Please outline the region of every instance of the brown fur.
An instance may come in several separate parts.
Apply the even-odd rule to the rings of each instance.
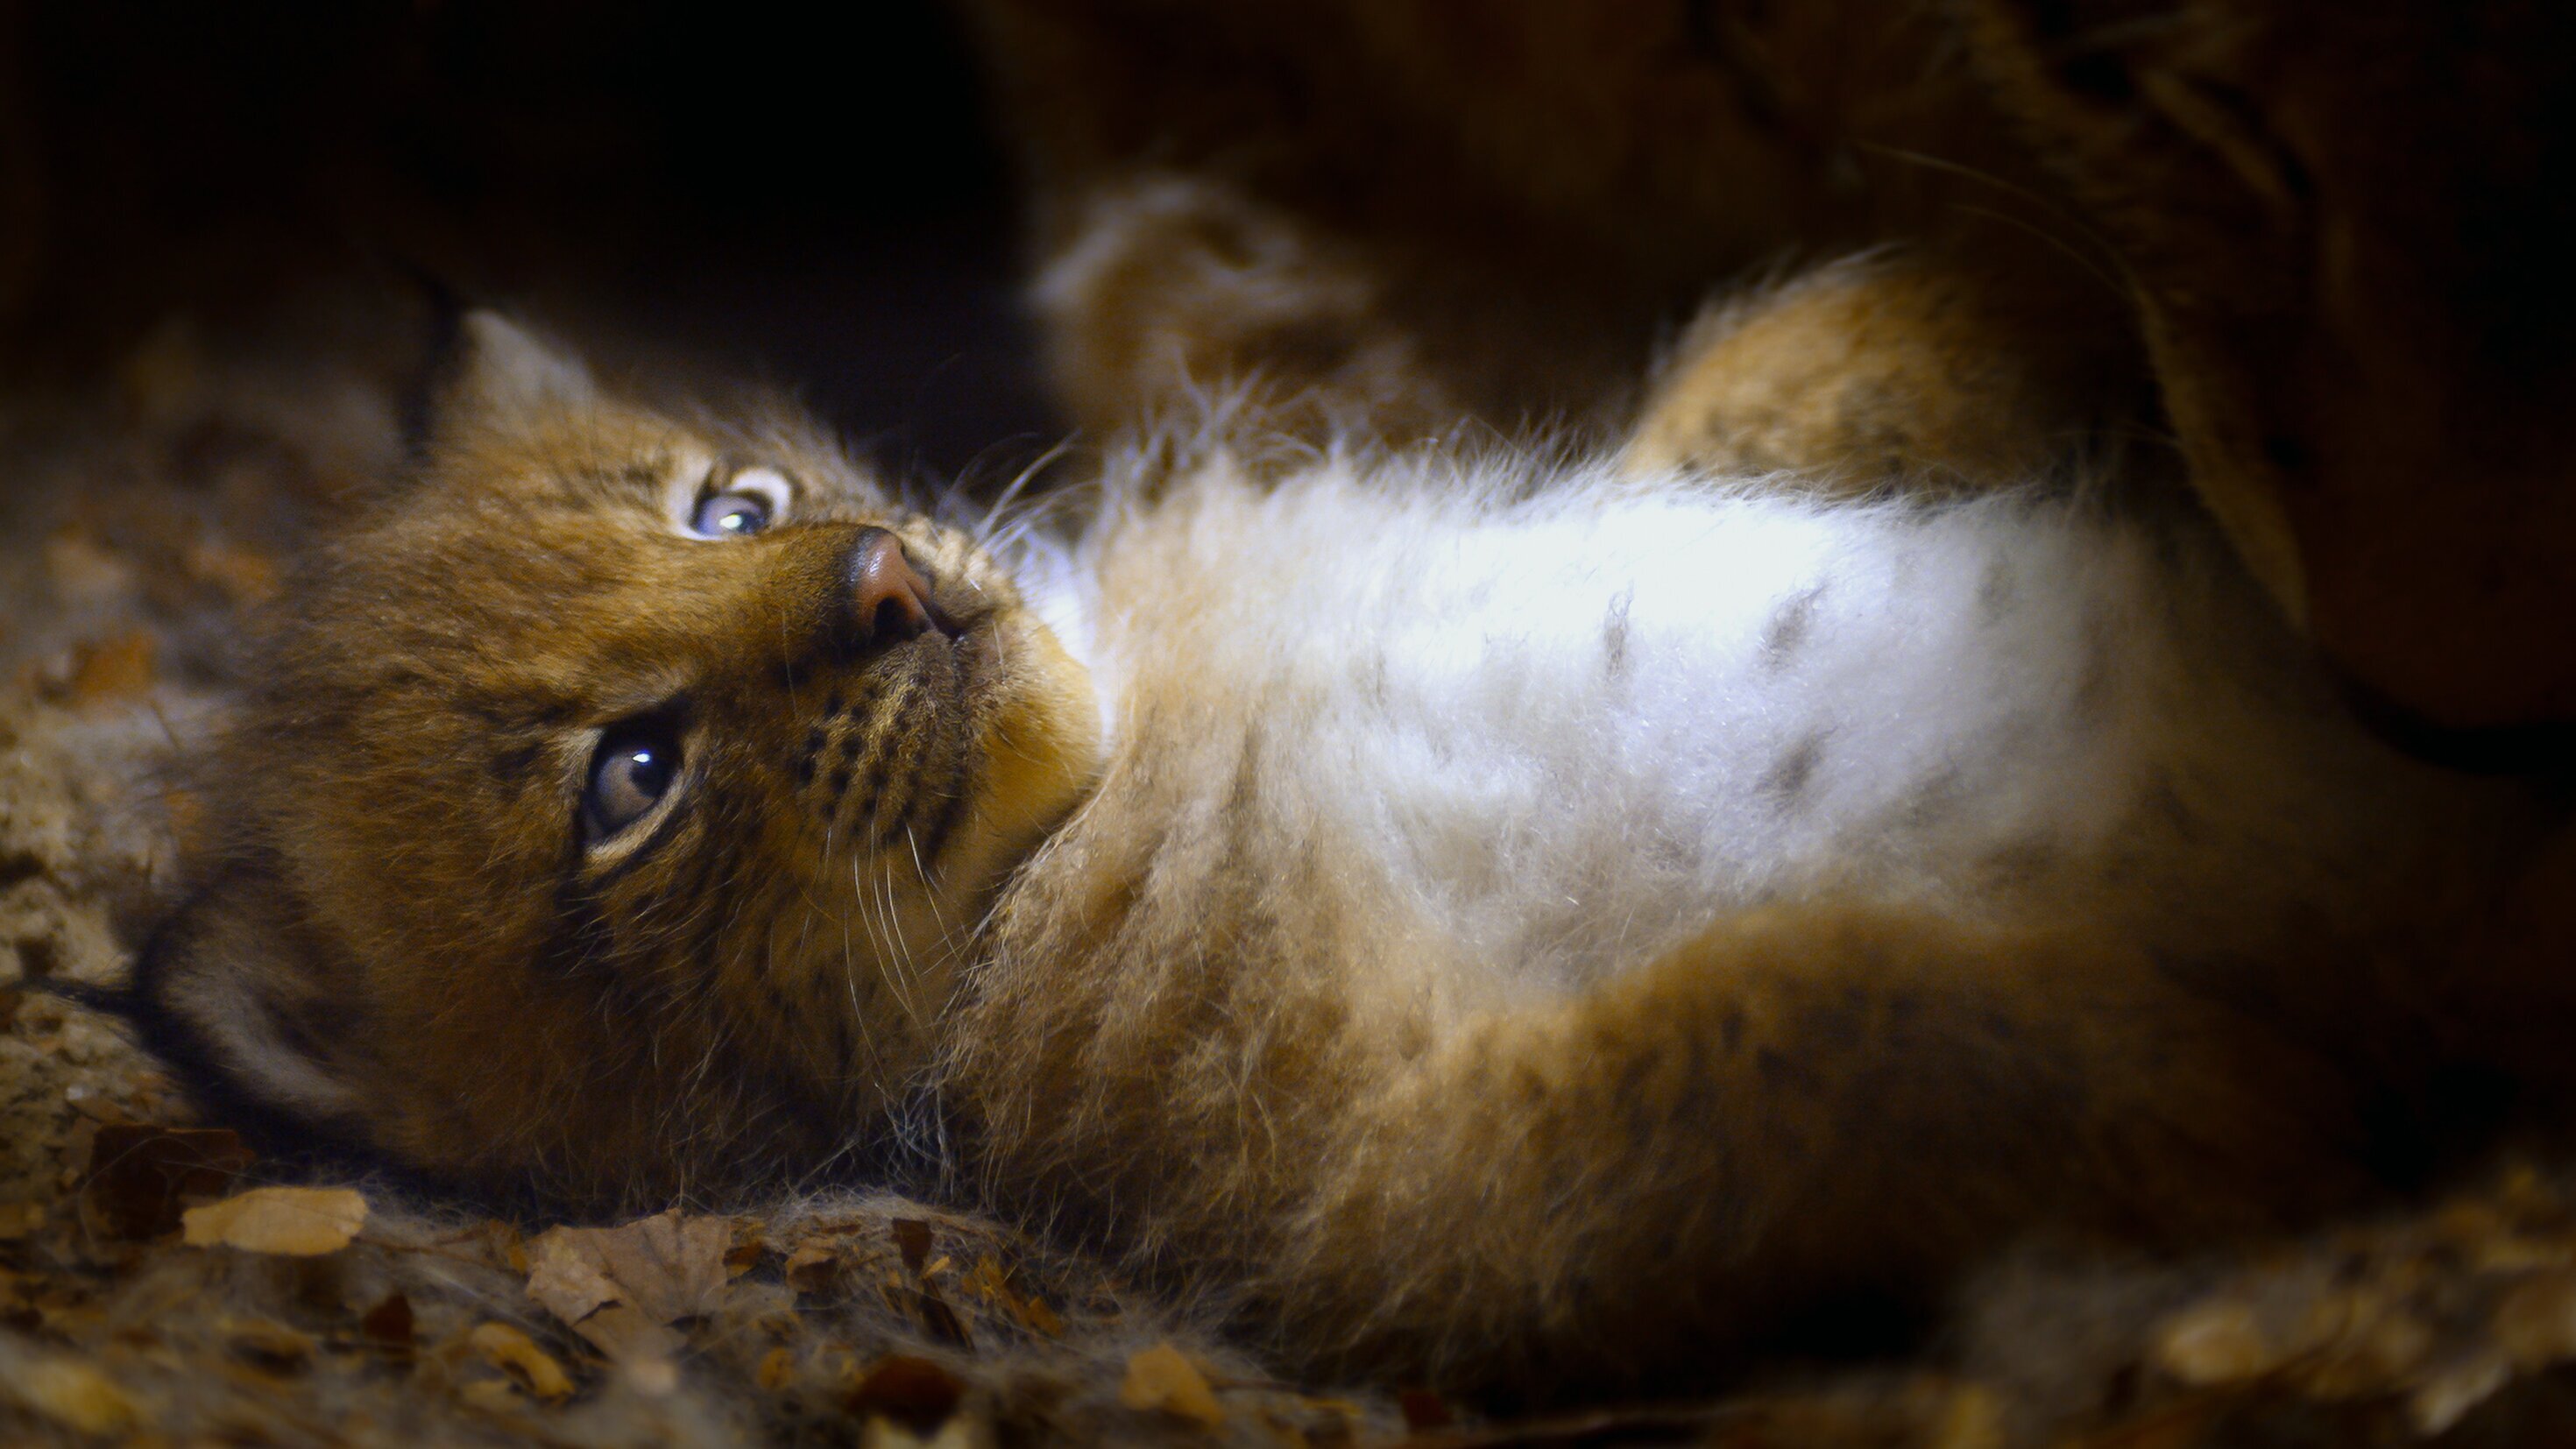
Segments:
[[[1089,426],[1132,426],[1186,386],[1250,369],[1342,418],[1365,412],[1396,432],[1614,414],[1656,328],[1775,259],[1899,243],[1919,265],[1880,274],[1900,314],[1932,295],[1961,298],[1912,342],[1848,372],[1853,332],[1839,325],[1746,351],[1757,370],[1707,396],[1749,410],[1725,452],[1834,470],[1887,453],[1883,421],[1840,435],[1851,388],[1884,383],[1934,463],[2035,434],[1955,415],[1939,373],[1952,359],[2005,353],[2049,413],[2038,432],[2173,433],[2190,477],[2274,595],[2362,685],[2438,727],[2510,726],[2576,719],[2576,493],[2565,477],[2568,194],[2576,188],[2576,31],[2549,6],[2405,0],[2356,7],[2295,0],[1844,0],[1803,6],[1726,1],[1171,5],[1165,0],[978,0],[974,7],[1037,197],[1036,242],[1059,391]],[[1204,221],[1143,223],[1128,201],[1148,179],[1162,219],[1196,207]],[[2460,747],[2526,767],[2543,757],[2492,735]],[[1787,379],[1853,378],[1796,392]]]
[[[309,1076],[270,1092],[268,1104],[442,1176],[593,1201],[740,1177],[750,1164],[827,1160],[846,1139],[840,1124],[888,1112],[924,1061],[956,961],[936,943],[969,930],[993,881],[1080,789],[1092,749],[1090,703],[1063,694],[1005,579],[792,422],[698,426],[587,397],[588,382],[509,339],[480,351],[422,477],[326,547],[307,567],[240,729],[204,773],[229,839],[147,965],[151,986],[219,1072],[301,1058]],[[735,747],[693,763],[732,812],[677,821],[678,838],[631,867],[575,849],[567,793],[601,727],[670,699],[677,680],[694,727]],[[989,632],[992,669],[963,681],[938,659],[846,651],[833,642],[837,562],[860,527],[884,520],[947,579],[942,605]],[[673,536],[660,513],[673,468],[700,477],[749,457],[788,470],[829,524],[722,550]],[[262,965],[253,993],[226,973],[245,955]],[[941,861],[943,894],[912,864],[923,850]],[[865,989],[884,997],[835,1005],[814,993]]]
[[[2258,926],[2260,959],[2161,959],[2120,913],[2054,900],[1992,919],[1825,898],[1721,920],[1633,973],[1551,997],[1504,992],[1313,829],[1266,749],[1296,718],[1207,694],[1187,569],[1147,551],[1104,582],[1114,607],[1156,620],[1161,651],[1129,696],[1103,766],[1085,678],[966,539],[906,510],[787,418],[752,427],[601,398],[578,369],[487,318],[420,477],[326,547],[291,589],[257,697],[206,775],[224,837],[142,968],[170,1048],[251,1103],[437,1177],[584,1204],[740,1189],[946,1130],[948,1163],[1011,1215],[1105,1249],[1154,1285],[1206,1299],[1257,1344],[1299,1367],[1511,1397],[1591,1396],[1711,1377],[1854,1297],[1921,1309],[1967,1266],[2035,1233],[2084,1243],[2207,1244],[2296,1224],[2382,1189],[2368,1115],[2464,1046],[2412,1009],[2440,955],[2421,935],[2476,917],[2482,887],[2453,873],[2511,848],[2502,835],[2422,873],[2406,840],[2388,842],[2408,895],[2378,904],[2397,929],[2338,919]],[[572,806],[599,733],[624,718],[677,711],[689,721],[690,801],[636,844],[582,844]],[[833,646],[839,559],[865,526],[894,529],[964,641]],[[668,498],[753,463],[796,480],[792,526],[721,542],[673,536]],[[899,830],[931,786],[963,789],[948,846]],[[920,703],[969,656],[993,666],[954,706]]]

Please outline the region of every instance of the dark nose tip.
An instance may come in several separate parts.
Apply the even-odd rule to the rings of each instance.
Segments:
[[[894,533],[870,526],[859,531],[842,563],[842,576],[851,630],[860,644],[881,646],[907,640],[941,626],[931,602],[929,580],[911,563]]]

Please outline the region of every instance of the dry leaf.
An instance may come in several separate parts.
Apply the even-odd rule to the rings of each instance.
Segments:
[[[79,646],[66,689],[74,702],[84,704],[137,697],[148,691],[156,679],[156,643],[151,633],[135,630]]]
[[[1120,1402],[1129,1409],[1159,1410],[1197,1423],[1211,1430],[1222,1426],[1226,1413],[1197,1367],[1170,1343],[1161,1343],[1130,1356],[1119,1393]]]
[[[133,588],[137,576],[132,564],[76,525],[57,530],[44,544],[43,556],[57,599],[68,606],[95,605],[109,602]]]
[[[824,1294],[838,1287],[837,1255],[830,1249],[811,1243],[798,1246],[784,1261],[781,1274],[791,1287],[801,1293]]]
[[[491,1379],[478,1379],[464,1384],[455,1391],[458,1399],[469,1407],[495,1414],[514,1414],[524,1410],[524,1402],[515,1379],[503,1377]]]
[[[925,1333],[935,1341],[954,1347],[972,1349],[972,1337],[965,1320],[935,1289],[924,1287],[911,1294],[910,1308]]]
[[[577,1326],[609,1303],[624,1303],[657,1325],[714,1311],[728,1278],[724,1258],[733,1236],[730,1220],[718,1217],[684,1218],[674,1210],[609,1229],[554,1228],[531,1243],[528,1291],[558,1317]]]
[[[2496,1345],[2522,1370],[2538,1370],[2576,1356],[2576,1273],[2562,1271],[2541,1274],[2517,1286],[2496,1309],[2491,1330]]]
[[[889,1223],[890,1231],[907,1267],[916,1273],[921,1272],[929,1256],[934,1240],[930,1224],[923,1220],[908,1218],[892,1218]]]
[[[598,1264],[598,1259],[575,1234],[586,1230],[555,1229],[543,1234],[528,1245],[529,1273],[526,1286],[528,1294],[562,1321],[571,1326],[622,1296],[618,1285],[610,1281]]]
[[[361,1319],[361,1331],[368,1340],[397,1358],[409,1358],[415,1343],[415,1314],[405,1294],[395,1291],[369,1310]]]
[[[1978,1384],[1958,1384],[1948,1392],[1932,1432],[1931,1443],[1938,1449],[2001,1449],[2006,1442],[2002,1408],[1994,1392]]]
[[[226,1318],[217,1325],[235,1353],[274,1369],[289,1370],[300,1368],[309,1362],[318,1347],[312,1337],[288,1326],[262,1319]]]
[[[2510,1381],[2511,1367],[2500,1357],[2480,1353],[2449,1366],[2431,1376],[2407,1399],[2407,1417],[2418,1433],[2427,1438],[2444,1433]]]
[[[487,1362],[506,1373],[537,1398],[554,1403],[572,1394],[574,1385],[562,1367],[520,1329],[494,1320],[479,1325],[468,1334],[468,1344]]]
[[[0,1204],[0,1241],[12,1241],[24,1238],[41,1228],[46,1220],[47,1212],[45,1204],[38,1202]]]
[[[133,1429],[141,1415],[134,1401],[119,1385],[92,1367],[66,1358],[45,1358],[27,1366],[14,1384],[0,1386],[8,1395],[43,1416],[77,1432],[97,1437]]]
[[[291,1256],[316,1256],[339,1251],[351,1242],[365,1222],[368,1210],[365,1198],[355,1190],[269,1187],[259,1188],[183,1213],[184,1241],[191,1246],[227,1246],[254,1253]]]
[[[629,1366],[671,1359],[685,1343],[678,1333],[654,1321],[633,1307],[622,1303],[606,1306],[574,1325],[576,1331],[613,1362]]]
[[[279,585],[277,565],[266,556],[250,549],[198,540],[190,543],[182,559],[188,575],[194,580],[213,583],[238,604],[262,604],[276,596]]]
[[[763,1357],[756,1368],[755,1381],[762,1390],[773,1392],[785,1387],[795,1379],[795,1354],[788,1347],[773,1347]]]
[[[2222,1302],[2189,1309],[2166,1322],[2157,1334],[2154,1354],[2157,1364],[2185,1384],[2200,1386],[2244,1381],[2265,1374],[2281,1360],[2281,1352],[2262,1331],[2250,1309],[2240,1304]]]

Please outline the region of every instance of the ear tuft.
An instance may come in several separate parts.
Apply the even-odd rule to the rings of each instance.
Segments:
[[[294,917],[281,888],[262,871],[238,867],[200,892],[154,935],[137,962],[133,995],[146,1044],[225,1108],[265,1120],[308,1142],[314,1134],[353,1142],[362,1099],[344,1070],[355,1051],[350,992],[335,989],[336,975],[309,928]]]
[[[433,434],[462,423],[506,429],[523,426],[547,413],[589,405],[596,400],[596,387],[586,366],[576,357],[496,311],[477,309],[465,313],[457,327],[457,356],[449,384],[439,392],[430,424]]]

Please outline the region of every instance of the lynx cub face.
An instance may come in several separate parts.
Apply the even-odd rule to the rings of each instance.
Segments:
[[[206,782],[229,832],[197,897],[148,956],[146,990],[166,1007],[168,1044],[266,1107],[443,1173],[538,1182],[556,1192],[669,1189],[669,1176],[746,1160],[823,1160],[847,1126],[882,1111],[920,1065],[961,947],[1005,874],[1071,805],[1097,766],[1099,711],[1086,677],[992,562],[959,533],[902,509],[833,449],[796,425],[691,424],[602,398],[584,373],[500,319],[477,313],[419,481],[322,554],[271,642],[263,689]]]

